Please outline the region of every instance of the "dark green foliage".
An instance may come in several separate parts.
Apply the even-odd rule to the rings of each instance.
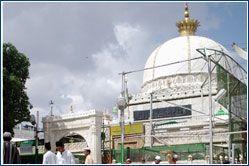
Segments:
[[[8,131],[13,134],[13,127],[17,124],[23,121],[30,121],[30,110],[32,106],[29,101],[29,99],[25,90],[25,85],[26,81],[29,77],[29,67],[30,65],[29,60],[24,54],[19,52],[11,43],[4,43],[3,46],[3,132]]]

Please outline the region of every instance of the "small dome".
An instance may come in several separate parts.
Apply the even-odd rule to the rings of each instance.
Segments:
[[[154,50],[148,59],[145,65],[145,68],[148,68],[162,65],[169,64],[194,58],[203,56],[200,53],[196,51],[196,49],[203,48],[210,48],[221,51],[230,56],[230,53],[220,44],[211,39],[205,37],[197,36],[181,36],[167,41]],[[174,64],[162,67],[150,69],[144,71],[143,82],[143,88],[147,83],[157,79],[173,75],[186,74],[190,73],[207,72],[207,68],[206,65],[205,60],[201,59],[197,59],[199,60],[188,61],[181,63]]]

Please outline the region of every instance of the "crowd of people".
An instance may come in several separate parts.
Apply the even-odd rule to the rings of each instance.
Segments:
[[[170,154],[166,155],[168,156],[168,163],[171,164],[176,164],[176,163],[178,156],[176,153],[172,153],[174,154]],[[159,156],[155,156],[155,158],[153,162],[151,163],[154,164],[160,164],[161,162],[161,157]],[[131,164],[132,162],[130,158],[127,158],[125,162],[125,164]],[[144,158],[142,157],[140,160],[142,164],[145,164],[146,162]]]
[[[63,142],[59,141],[57,142],[56,143],[56,148],[57,154],[53,153],[51,150],[51,146],[50,142],[45,143],[45,154],[43,155],[43,159],[42,163],[45,164],[75,164],[75,159],[73,154],[69,151],[65,149]],[[19,152],[15,145],[14,145],[10,142],[12,138],[12,137],[11,133],[7,132],[6,131],[3,135],[4,143],[3,148],[4,164],[21,164],[21,159],[19,155]],[[94,161],[92,155],[91,157],[91,152],[90,148],[86,147],[84,150],[85,157],[85,161],[84,164],[94,164]],[[172,155],[168,155],[168,160],[170,164],[176,164],[177,156],[176,154]],[[160,164],[161,160],[160,156],[156,156],[154,162],[151,164]],[[125,164],[131,164],[132,162],[130,158],[126,158]],[[141,158],[141,161],[144,165],[146,161],[144,158]]]
[[[45,143],[45,154],[43,155],[43,159],[42,163],[45,164],[75,164],[75,159],[73,154],[69,151],[65,149],[63,142],[59,141],[57,143],[56,141],[56,146],[57,154],[53,153],[51,150],[51,146],[50,142]],[[14,144],[11,143],[12,136],[11,133],[7,132],[6,131],[3,135],[4,142],[3,147],[3,163],[6,164],[21,164],[21,160],[18,149],[17,148]],[[91,151],[87,146],[84,150],[85,158],[85,163],[83,164],[94,164],[94,161],[92,156],[91,155]]]
[[[43,157],[43,164],[75,164],[75,159],[72,153],[69,151],[65,149],[63,142],[59,141],[57,143],[56,141],[56,146],[57,154],[55,155],[51,150],[51,146],[49,142],[47,143],[45,143],[45,148],[46,152]],[[94,164],[94,162],[93,157],[89,154],[91,154],[91,151],[87,146],[84,151],[85,157],[85,163],[83,164]]]
[[[51,151],[51,146],[50,142],[45,143],[45,154],[43,155],[43,159],[42,163],[45,164],[75,164],[75,159],[73,154],[69,151],[65,149],[63,142],[59,141],[57,142],[56,143],[56,149],[57,153],[56,154]],[[21,164],[21,159],[19,155],[19,152],[15,145],[11,143],[12,136],[10,132],[5,132],[3,135],[3,141],[4,139],[3,148],[3,163],[6,164]],[[163,153],[165,154],[168,159],[168,164],[176,164],[177,158],[178,160],[178,156],[175,152],[171,151],[164,151]],[[85,162],[79,164],[94,164],[94,161],[92,156],[91,155],[91,151],[89,147],[84,148]],[[161,162],[161,157],[159,156],[155,156],[155,158],[152,164],[160,164]],[[130,158],[125,159],[125,164],[131,164],[132,162]],[[142,157],[140,161],[141,161],[142,165],[146,163],[145,159]],[[223,164],[229,164],[228,158],[227,160],[225,156],[225,161],[224,159]],[[113,164],[116,164],[116,160],[113,160]]]

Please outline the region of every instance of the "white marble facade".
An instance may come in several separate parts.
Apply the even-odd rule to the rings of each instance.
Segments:
[[[51,142],[51,147],[54,152],[56,148],[55,145],[56,141],[58,141],[62,138],[67,135],[73,134],[77,134],[81,136],[86,140],[87,146],[91,149],[91,153],[93,157],[96,164],[101,164],[101,129],[103,113],[102,111],[92,110],[88,110],[90,111],[84,112],[73,113],[57,116],[49,116],[45,117],[42,119],[44,130],[44,136],[45,142]],[[77,151],[83,153],[84,149],[82,145],[82,149]]]
[[[167,137],[162,137],[163,143],[175,145],[201,143],[208,143],[209,139],[209,136],[197,137],[190,136],[186,137],[181,136],[185,131],[188,133],[192,132],[197,135],[200,133],[208,135],[208,131],[206,128],[208,127],[209,109],[209,104],[208,71],[207,62],[203,55],[196,50],[206,48],[206,55],[212,55],[212,59],[233,74],[239,79],[242,77],[230,66],[235,66],[236,63],[229,57],[230,53],[222,45],[211,39],[205,37],[190,35],[173,38],[167,41],[162,44],[155,49],[148,58],[144,68],[150,68],[144,71],[143,80],[140,93],[131,95],[128,108],[125,111],[125,121],[136,122],[134,115],[134,111],[141,111],[150,110],[150,94],[153,93],[153,102],[152,109],[157,109],[161,108],[182,106],[187,105],[191,105],[191,115],[184,117],[169,117],[160,121],[157,120],[152,122],[157,124],[172,121],[177,121],[177,124],[165,125],[164,128],[153,128],[154,135],[160,136],[164,134],[175,135],[177,138]],[[211,75],[211,92],[212,96],[216,95],[218,91],[217,74],[217,69],[215,64],[211,63],[212,74]],[[218,126],[214,126],[214,132],[224,132],[228,131],[228,126],[227,121],[221,121]],[[219,104],[213,101],[213,105],[212,114],[216,114],[221,107],[225,113],[229,112]],[[214,142],[226,142],[227,140],[226,136],[222,137],[218,136],[214,136]],[[145,124],[145,135],[150,135],[151,133],[148,120]],[[145,146],[149,146],[150,138],[146,137],[145,142]],[[163,145],[154,139],[154,143],[153,146]],[[171,64],[163,67],[158,67],[166,64]],[[194,60],[190,60],[193,58],[197,58]]]
[[[210,140],[208,136],[209,132],[208,128],[209,124],[208,120],[209,116],[209,107],[208,109],[209,102],[208,93],[208,89],[193,89],[189,88],[182,91],[180,90],[177,92],[165,93],[161,92],[153,95],[153,102],[152,107],[153,109],[169,107],[174,107],[177,105],[191,105],[192,109],[191,114],[193,115],[186,117],[170,117],[166,119],[159,121],[153,121],[153,124],[158,124],[171,121],[177,121],[177,124],[164,125],[159,127],[153,128],[153,135],[159,136],[159,141],[153,138],[153,146],[161,146],[165,143],[164,145],[177,145],[188,144],[205,143],[209,143]],[[134,95],[130,102],[130,106],[125,111],[125,118],[127,121],[136,122],[134,119],[134,111],[141,111],[150,109],[150,98],[149,94],[137,94],[139,95]],[[219,132],[228,132],[228,121],[220,121],[214,123],[214,133]],[[219,143],[221,142],[226,143],[228,137],[224,135],[225,136],[214,136],[213,139],[214,143]],[[217,113],[221,107],[226,113],[228,111],[219,104],[213,101],[213,114]],[[145,135],[150,135],[150,131],[149,122],[145,122]],[[150,137],[145,137],[145,146],[150,146]],[[216,86],[213,86],[212,93],[213,95],[217,93]],[[186,133],[193,135],[191,136],[185,135]],[[167,102],[159,101],[163,100]]]

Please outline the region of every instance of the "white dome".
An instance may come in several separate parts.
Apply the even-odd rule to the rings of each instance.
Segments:
[[[145,68],[148,68],[163,65],[190,59],[203,56],[195,49],[202,48],[206,48],[215,49],[223,52],[228,55],[230,55],[228,51],[220,44],[211,39],[205,37],[197,36],[181,36],[167,41],[154,50],[148,59],[145,65]],[[197,60],[189,61],[172,65],[170,65],[163,67],[156,68],[144,71],[143,82],[142,88],[149,82],[152,82],[160,78],[163,78],[174,75],[193,73],[208,72],[202,68],[206,67],[205,62],[202,58]]]

